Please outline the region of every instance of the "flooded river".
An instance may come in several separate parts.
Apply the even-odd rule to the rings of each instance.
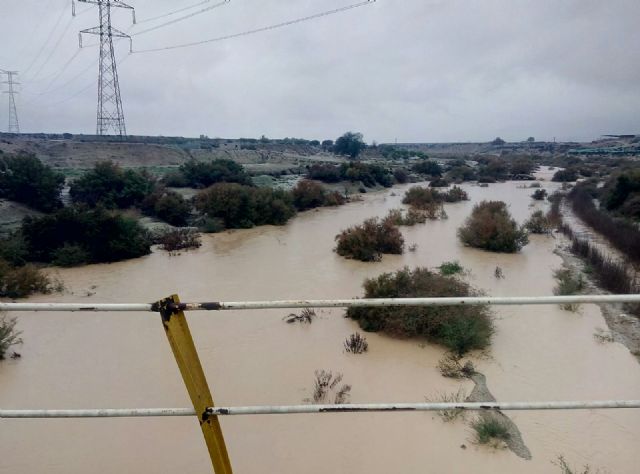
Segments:
[[[134,261],[58,270],[68,290],[64,294],[33,297],[30,301],[81,302],[151,302],[177,292],[183,301],[242,300],[305,298],[346,298],[362,296],[362,279],[406,266],[436,266],[446,260],[459,260],[470,272],[469,281],[490,295],[552,295],[552,271],[562,265],[552,237],[535,235],[519,255],[493,254],[463,247],[456,238],[456,230],[479,199],[507,200],[516,219],[522,222],[532,211],[531,189],[519,189],[520,183],[502,183],[487,187],[465,186],[472,201],[445,205],[449,219],[401,229],[408,245],[417,243],[417,251],[367,264],[343,259],[332,252],[335,234],[346,227],[400,206],[405,186],[366,195],[363,200],[341,207],[303,213],[282,227],[264,227],[204,236],[202,248],[174,257],[160,251]],[[233,467],[236,473],[482,473],[560,473],[551,462],[562,454],[573,465],[591,464],[613,474],[636,473],[640,464],[640,410],[509,412],[533,457],[524,461],[509,451],[476,446],[467,422],[446,423],[431,413],[340,414],[237,417],[221,419]],[[469,393],[473,384],[443,378],[435,366],[445,351],[438,346],[368,334],[369,352],[358,356],[343,353],[343,340],[358,328],[355,322],[342,318],[343,310],[323,310],[311,325],[285,324],[286,310],[188,313],[189,322],[217,405],[298,404],[311,395],[315,369],[343,372],[345,382],[352,385],[351,402],[419,402],[462,387]],[[190,407],[190,403],[157,314],[138,313],[24,313],[18,315],[23,336],[22,359],[0,363],[0,408],[75,408]],[[490,351],[473,359],[477,369],[486,375],[489,389],[499,401],[633,399],[640,393],[640,365],[622,344],[597,342],[592,334],[606,325],[597,306],[585,305],[577,314],[552,306],[500,307],[495,310],[497,330]],[[211,473],[211,467],[198,425],[193,418],[150,418],[140,419],[56,420],[0,420],[0,474],[60,473]],[[497,264],[504,270],[504,280],[493,277]]]

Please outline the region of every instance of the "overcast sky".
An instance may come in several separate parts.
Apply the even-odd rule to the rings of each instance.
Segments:
[[[122,62],[118,68],[127,129],[130,134],[230,137],[273,137],[334,138],[348,130],[363,132],[366,141],[391,142],[487,141],[497,136],[513,141],[527,139],[590,140],[606,133],[640,133],[640,0],[378,0],[370,5],[276,30],[188,48],[128,55],[128,42],[116,43],[116,55]],[[70,0],[0,0],[0,68],[19,70],[22,84],[17,102],[22,132],[52,132],[95,133],[98,47],[78,48],[78,30],[98,25],[98,7],[79,3],[77,16],[72,19]],[[358,0],[232,0],[227,5],[133,38],[134,52],[192,42],[245,31],[348,5]],[[114,10],[113,26],[132,34],[219,2],[214,0],[190,10],[155,21],[143,21],[202,0],[131,0],[140,23],[132,28],[129,11]],[[7,130],[7,95],[0,97],[0,130]],[[97,37],[85,36],[84,45],[95,45]]]

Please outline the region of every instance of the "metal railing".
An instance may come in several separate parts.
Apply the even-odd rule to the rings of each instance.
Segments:
[[[0,410],[0,418],[10,419],[43,418],[157,417],[170,416],[197,416],[207,445],[215,474],[230,474],[232,470],[221,428],[218,420],[219,416],[291,414],[321,414],[413,411],[417,412],[449,410],[453,409],[483,411],[490,410],[560,410],[635,409],[640,408],[640,400],[553,401],[529,402],[382,403],[323,405],[253,406],[221,407],[215,406],[183,311],[207,311],[297,308],[408,306],[530,305],[553,304],[610,303],[640,303],[640,295],[588,295],[521,297],[464,297],[310,300],[180,303],[178,296],[174,295],[155,303],[131,304],[22,303],[0,303],[0,311],[51,311],[115,312],[119,311],[160,313],[163,326],[194,408],[151,408],[66,410],[44,409]]]

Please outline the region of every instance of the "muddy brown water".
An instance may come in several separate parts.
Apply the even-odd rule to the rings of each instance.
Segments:
[[[399,206],[405,186],[365,196],[364,200],[338,208],[303,213],[283,227],[265,227],[204,236],[201,249],[172,257],[158,250],[149,256],[129,262],[56,270],[68,288],[65,294],[32,297],[30,301],[152,302],[177,291],[183,301],[284,299],[291,298],[345,298],[362,296],[362,279],[407,266],[433,266],[457,258],[471,273],[468,280],[491,295],[550,295],[553,287],[552,271],[562,265],[551,237],[533,236],[521,254],[493,254],[463,247],[456,239],[456,229],[480,199],[506,199],[519,222],[531,213],[531,189],[520,189],[518,182],[481,187],[468,185],[471,202],[446,205],[449,220],[402,228],[407,244],[418,243],[416,252],[384,257],[383,262],[367,264],[343,259],[332,252],[334,236],[343,228]],[[615,473],[636,473],[640,464],[640,410],[510,412],[534,458],[525,461],[510,452],[473,445],[470,426],[463,422],[445,423],[431,413],[280,415],[222,418],[222,424],[235,473],[536,473],[561,472],[550,462],[563,454],[574,466],[588,464]],[[470,393],[473,384],[444,379],[436,368],[442,347],[367,333],[369,353],[357,357],[342,350],[343,340],[358,327],[342,317],[343,310],[323,310],[311,325],[285,324],[286,310],[189,313],[189,321],[214,397],[218,405],[295,404],[310,396],[316,368],[343,372],[345,381],[353,386],[351,402],[415,402],[463,387]],[[23,313],[18,315],[24,341],[21,360],[0,363],[0,408],[74,408],[189,407],[189,401],[157,315],[149,313]],[[605,323],[598,307],[585,304],[577,314],[552,306],[500,307],[495,310],[497,330],[490,351],[475,358],[476,367],[486,375],[490,391],[501,401],[632,399],[640,394],[640,366],[623,345],[597,343],[592,334]],[[207,473],[212,472],[198,425],[193,418],[139,419],[47,420],[0,420],[0,472],[4,474],[51,473]],[[495,265],[502,267],[506,279],[495,280]]]

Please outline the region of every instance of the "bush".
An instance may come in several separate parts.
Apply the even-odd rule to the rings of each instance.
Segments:
[[[493,441],[506,441],[510,439],[510,435],[507,426],[496,418],[485,416],[481,416],[473,421],[471,425],[475,432],[475,442],[479,444],[487,444]]]
[[[541,210],[537,210],[532,213],[529,219],[525,222],[525,227],[530,233],[537,234],[546,234],[550,233],[552,226],[550,220]]]
[[[432,306],[406,307],[353,307],[348,309],[346,316],[359,322],[361,328],[366,331],[380,331],[395,337],[420,337],[443,345],[458,355],[474,349],[483,349],[489,345],[493,327],[489,310],[486,306]],[[365,298],[449,297],[457,297],[478,295],[476,291],[466,283],[452,276],[444,276],[424,268],[417,268],[413,271],[405,268],[395,273],[385,273],[374,279],[368,279],[364,281]]]
[[[403,209],[394,209],[390,210],[384,220],[389,222],[397,226],[413,226],[413,225],[426,222],[427,217],[426,213],[415,209],[411,208],[405,213],[403,213]]]
[[[14,330],[17,323],[16,317],[7,319],[3,314],[0,318],[0,360],[5,359],[6,354],[10,347],[22,343],[22,339],[20,337],[21,332]]]
[[[297,209],[301,211],[324,206],[338,206],[346,203],[346,199],[343,195],[336,191],[328,192],[318,183],[306,179],[298,182],[291,192],[293,199],[293,203]]]
[[[566,169],[562,170],[558,170],[552,177],[552,181],[557,182],[575,182],[578,178],[578,174],[576,170],[572,169]]]
[[[543,189],[536,189],[532,195],[530,196],[535,200],[541,201],[547,198],[547,191]]]
[[[409,176],[407,172],[403,169],[397,169],[393,171],[393,176],[395,180],[398,184],[403,184],[408,182],[409,180]]]
[[[365,220],[363,224],[351,227],[343,231],[334,238],[337,242],[336,252],[342,256],[362,261],[380,261],[382,254],[403,254],[404,240],[398,228],[391,222],[387,220],[380,221],[376,218]]]
[[[69,193],[74,203],[81,203],[93,207],[100,205],[110,209],[118,208],[123,209],[138,205],[154,190],[155,180],[144,171],[140,172],[135,170],[124,170],[110,161],[97,163],[94,168],[86,173],[71,184]]]
[[[142,211],[148,215],[155,216],[171,225],[179,227],[186,226],[191,214],[191,204],[184,199],[181,195],[173,191],[167,190],[159,186],[155,191],[147,196],[142,202],[141,207]]]
[[[640,216],[640,170],[635,169],[622,172],[621,174],[617,174],[607,180],[603,188],[601,200],[603,207],[611,211],[617,211],[626,216],[638,219]]]
[[[339,166],[328,164],[314,164],[307,170],[307,178],[317,180],[327,183],[335,183],[341,181],[342,179]]]
[[[160,245],[163,250],[171,252],[176,252],[180,250],[191,249],[195,249],[200,247],[201,243],[199,234],[191,229],[178,229],[165,233],[160,239]]]
[[[576,277],[570,269],[560,269],[554,271],[554,277],[558,282],[553,291],[555,295],[574,295],[580,293],[584,288],[585,284],[581,274],[579,274]],[[564,304],[560,306],[565,310],[576,311],[579,305],[569,304]]]
[[[330,371],[320,370],[322,371],[315,371],[315,377],[313,393],[313,403],[323,403],[344,404],[349,400],[351,388],[351,385],[344,384],[340,385],[342,381],[343,377],[341,373],[334,374]]]
[[[469,200],[468,193],[458,186],[454,185],[454,186],[442,195],[445,202],[452,203]]]
[[[88,209],[84,207],[73,206],[61,209],[52,214],[38,218],[28,217],[24,219],[21,230],[28,252],[28,259],[32,261],[49,262],[62,258],[68,258],[71,254],[77,263],[82,250],[88,257],[87,263],[97,263],[118,261],[150,254],[150,240],[145,230],[134,220],[103,208]]]
[[[442,376],[456,379],[469,378],[476,373],[474,365],[471,361],[467,361],[463,364],[461,364],[462,355],[450,353],[438,361],[438,368]]]
[[[32,154],[21,154],[15,156],[3,155],[0,159],[0,197],[22,203],[39,210],[46,212],[52,211],[62,206],[60,195],[65,180],[63,175],[54,171],[49,167],[41,163],[41,161]]]
[[[407,190],[402,202],[418,209],[432,209],[434,204],[446,202],[449,203],[453,203],[469,199],[468,194],[463,189],[458,186],[454,186],[446,192],[442,192],[435,189],[416,186],[414,186]]]
[[[426,398],[426,401],[430,403],[463,403],[466,399],[466,394],[463,388],[459,388],[457,392],[447,393],[442,393],[433,399],[431,398]],[[457,408],[441,410],[436,413],[446,422],[454,421],[459,418],[465,419],[465,410]]]
[[[0,297],[19,298],[26,297],[34,293],[50,293],[55,288],[49,278],[33,265],[29,264],[19,267],[13,267],[4,260],[0,260]]]
[[[90,261],[91,257],[87,251],[79,245],[69,244],[65,243],[63,246],[53,251],[51,255],[52,259],[51,263],[57,266],[64,267],[71,267],[85,264]]]
[[[243,166],[232,160],[226,159],[216,159],[209,162],[197,161],[192,159],[180,166],[179,171],[183,178],[182,180],[173,176],[172,185],[178,187],[177,185],[183,183],[190,187],[199,188],[205,188],[217,183],[236,183],[244,185],[251,185],[251,179],[243,167]]]
[[[362,182],[364,186],[372,187],[378,184],[387,187],[393,186],[393,179],[391,173],[385,168],[379,165],[356,162],[348,162],[339,166],[328,164],[314,164],[308,169],[307,178],[317,180],[328,183],[333,183],[341,181]]]
[[[284,318],[283,318],[286,322],[290,324],[295,322],[304,323],[312,323],[313,319],[315,319],[316,315],[315,310],[311,308],[303,308],[300,314],[291,313]]]
[[[474,206],[471,216],[467,218],[464,226],[458,229],[458,236],[465,245],[495,252],[515,253],[528,243],[527,231],[519,227],[508,211],[506,203],[499,201],[483,201]]]
[[[195,199],[195,208],[209,218],[216,218],[221,220],[226,228],[249,228],[254,226],[267,224],[284,225],[295,213],[291,195],[283,190],[266,188],[256,188],[233,183],[218,183],[198,193]]]

